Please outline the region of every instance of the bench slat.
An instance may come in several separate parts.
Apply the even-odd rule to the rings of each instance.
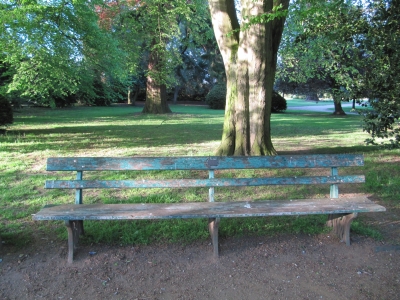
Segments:
[[[363,212],[376,212],[385,211],[385,208],[374,203],[365,197],[357,197],[355,198],[347,198],[331,199],[327,198],[317,199],[285,200],[269,201],[206,202],[164,204],[92,204],[47,206],[33,216],[33,220],[111,220],[134,219],[163,219],[186,218],[212,218],[235,217],[268,216],[298,215],[319,214],[333,214]]]
[[[364,166],[364,160],[362,155],[354,154],[333,154],[329,155],[297,155],[291,156],[287,155],[277,156],[232,157],[134,157],[130,158],[100,157],[68,157],[48,158],[47,163],[47,171],[97,171],[108,170],[112,171],[131,170],[177,170],[242,169],[277,168],[304,168],[327,167],[337,167],[360,166]]]
[[[349,175],[347,176],[324,176],[302,177],[282,177],[274,178],[270,177],[264,178],[221,178],[199,179],[178,179],[142,180],[48,180],[45,184],[45,188],[52,189],[60,188],[67,189],[81,189],[104,188],[170,188],[203,187],[245,186],[279,185],[324,184],[360,183],[365,182],[365,175]]]

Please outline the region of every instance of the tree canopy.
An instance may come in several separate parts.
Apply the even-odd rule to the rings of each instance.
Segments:
[[[67,96],[79,90],[89,98],[94,98],[95,80],[99,74],[106,73],[112,76],[120,76],[119,72],[123,67],[123,53],[119,51],[116,41],[105,31],[98,26],[98,19],[95,9],[95,5],[103,5],[102,1],[78,1],[0,1],[0,20],[3,25],[0,30],[0,46],[2,50],[2,60],[12,66],[15,73],[13,80],[9,86],[9,90],[16,90],[44,104],[51,99],[50,94],[62,97]]]
[[[367,144],[378,144],[377,138],[381,140],[380,143],[390,147],[399,148],[400,144],[400,65],[400,1],[396,0],[392,0],[386,1],[381,0],[370,2],[367,10],[369,23],[368,31],[365,38],[365,47],[368,54],[368,65],[365,72],[365,87],[369,100],[365,105],[371,109],[363,111],[364,121],[363,126],[364,130],[371,134],[371,138],[367,139]]]
[[[222,139],[217,153],[221,155],[276,155],[271,138],[270,116],[275,73],[279,64],[279,80],[300,82],[326,89],[332,94],[339,112],[341,99],[369,99],[364,103],[369,109],[363,111],[364,129],[372,135],[368,143],[377,144],[379,139],[389,139],[392,146],[399,145],[399,84],[400,0],[331,1],[313,0],[295,0],[289,5],[289,0],[168,0],[71,1],[9,0],[0,2],[0,20],[3,25],[0,29],[0,94],[9,96],[13,92],[43,105],[62,106],[79,101],[86,104],[106,105],[122,97],[137,86],[147,84],[145,112],[162,113],[170,111],[166,101],[166,92],[174,89],[176,98],[180,90],[205,90],[201,85],[226,82],[227,91]],[[279,56],[278,51],[287,15],[286,27]],[[219,53],[215,48],[216,39],[224,67],[222,71]]]
[[[372,135],[366,142],[370,144],[376,144],[376,138],[389,138],[392,146],[399,143],[399,128],[396,123],[399,119],[400,108],[399,91],[399,50],[400,40],[399,21],[400,17],[399,6],[399,1],[376,0],[372,1],[295,1],[291,7],[280,53],[281,57],[278,82],[281,87],[285,84],[290,87],[296,86],[289,82],[304,83],[313,91],[318,92],[320,88],[325,92],[330,92],[334,99],[336,111],[341,100],[358,99],[368,99],[362,104],[369,109],[361,110],[364,117],[363,128]]]

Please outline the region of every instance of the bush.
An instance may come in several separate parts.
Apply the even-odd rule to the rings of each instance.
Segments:
[[[13,112],[12,107],[10,103],[4,96],[0,94],[0,126],[3,126],[14,123],[13,122]]]
[[[55,107],[60,108],[73,106],[76,101],[75,95],[71,94],[67,94],[69,95],[61,96],[53,96],[54,103]]]
[[[278,92],[273,91],[272,102],[271,108],[271,112],[282,112],[286,110],[287,108],[287,102],[284,97],[283,97],[277,93]]]
[[[223,109],[225,108],[226,98],[226,84],[224,83],[222,84],[216,84],[210,91],[207,95],[205,100],[211,109]]]
[[[206,96],[206,103],[213,109],[224,109],[226,101],[226,84],[216,84]],[[271,110],[271,112],[284,112],[287,108],[287,103],[286,99],[277,93],[278,92],[273,91]]]

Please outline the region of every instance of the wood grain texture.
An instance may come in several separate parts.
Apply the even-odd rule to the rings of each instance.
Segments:
[[[202,170],[241,169],[280,168],[302,168],[335,167],[364,166],[364,160],[362,155],[352,154],[334,154],[330,155],[303,155],[261,156],[249,156],[221,157],[217,156],[203,157],[133,157],[129,158],[115,157],[58,157],[48,158],[47,163],[47,171],[95,171],[108,170],[112,171],[133,170]]]
[[[48,180],[45,184],[45,188],[50,189],[94,189],[98,188],[102,189],[113,188],[176,188],[203,187],[217,187],[240,186],[252,186],[275,185],[296,185],[319,184],[365,183],[365,175],[349,175],[347,176],[338,176],[282,177],[274,178],[270,177],[258,178],[221,178],[199,179],[166,179],[152,180],[148,179],[134,180]]]
[[[236,217],[271,216],[296,215],[321,214],[336,214],[358,212],[374,212],[385,211],[385,208],[374,203],[365,197],[358,197],[356,198],[341,198],[335,199],[325,198],[321,199],[279,200],[223,202],[200,202],[192,203],[156,204],[97,204],[67,205],[47,206],[33,216],[33,220],[116,220],[129,219],[133,220],[144,219],[163,219],[186,218],[213,218]]]

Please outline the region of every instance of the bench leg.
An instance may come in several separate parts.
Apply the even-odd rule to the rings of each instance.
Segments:
[[[83,221],[81,220],[69,220],[64,222],[67,228],[68,234],[68,263],[72,264],[75,250],[77,247],[79,236],[83,234],[84,233],[83,226]]]
[[[213,254],[215,258],[218,258],[219,254],[218,237],[218,231],[220,218],[210,218],[209,221],[209,231],[210,233],[213,246]]]
[[[350,227],[353,219],[357,218],[358,213],[352,213],[350,214],[330,214],[328,218],[327,225],[327,226],[332,227],[333,227],[333,232],[337,234],[341,240],[345,242],[349,247],[350,243]]]

